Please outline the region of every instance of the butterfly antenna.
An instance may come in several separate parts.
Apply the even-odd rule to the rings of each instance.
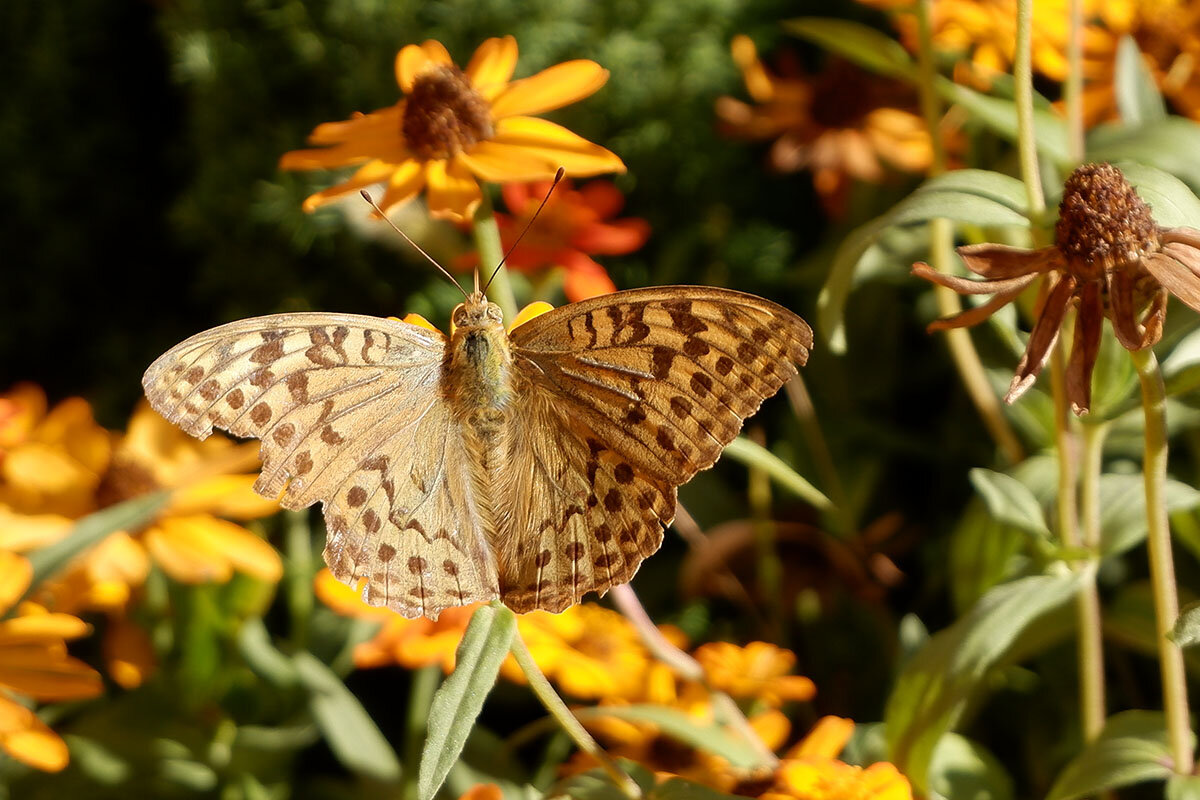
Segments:
[[[549,200],[554,190],[563,178],[565,173],[564,168],[560,166],[556,173],[551,186],[533,215],[521,233],[509,248],[495,268],[483,290],[485,292],[496,275],[528,231]]]
[[[428,261],[432,264],[467,298],[467,293],[448,271],[387,217],[366,190],[360,190],[360,194],[380,216],[397,233]]]

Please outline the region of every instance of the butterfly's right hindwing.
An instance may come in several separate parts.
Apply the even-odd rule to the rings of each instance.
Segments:
[[[444,340],[438,334],[404,323],[371,317],[317,313],[278,315],[234,322],[191,337],[157,360],[142,379],[152,407],[191,434],[204,439],[215,427],[262,440],[263,471],[254,489],[292,509],[323,501],[328,533],[326,560],[336,577],[353,585],[360,576],[369,578],[367,601],[393,608],[406,616],[435,615],[443,608],[497,597],[496,563],[487,549],[468,479],[460,432],[452,423],[439,389]]]

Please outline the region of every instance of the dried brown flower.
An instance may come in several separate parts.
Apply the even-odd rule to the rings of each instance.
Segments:
[[[1035,322],[1027,347],[1004,399],[1011,404],[1036,381],[1071,306],[1076,306],[1074,337],[1067,368],[1067,395],[1075,414],[1086,414],[1090,405],[1091,376],[1099,349],[1103,318],[1108,316],[1119,343],[1130,351],[1154,345],[1162,336],[1168,292],[1200,312],[1200,230],[1189,228],[1161,228],[1156,225],[1147,206],[1117,168],[1108,164],[1086,164],[1076,169],[1065,182],[1054,246],[1029,250],[988,243],[957,248],[967,267],[985,280],[971,280],[945,275],[920,262],[914,265],[913,274],[963,294],[993,294],[988,302],[931,324],[929,331],[975,325],[1019,295],[1040,276],[1046,276],[1035,309]]]

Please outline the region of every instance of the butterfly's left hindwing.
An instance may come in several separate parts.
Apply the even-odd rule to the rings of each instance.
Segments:
[[[152,365],[142,380],[152,407],[191,434],[204,439],[215,427],[262,440],[263,471],[254,489],[288,508],[300,509],[322,500],[328,532],[326,559],[335,576],[353,586],[361,576],[369,579],[367,600],[410,616],[436,616],[441,609],[498,596],[495,563],[484,536],[460,432],[439,390],[445,340],[434,332],[396,321],[347,314],[282,314],[240,321],[196,335],[169,351]]]

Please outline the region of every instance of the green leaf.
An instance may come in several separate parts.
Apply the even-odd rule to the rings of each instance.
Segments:
[[[1133,128],[1119,124],[1100,125],[1088,135],[1088,161],[1132,162],[1153,167],[1180,178],[1193,192],[1200,192],[1200,160],[1195,158],[1195,153],[1200,151],[1200,125],[1183,117],[1169,116],[1165,119]],[[1159,219],[1160,224],[1168,225],[1179,224]]]
[[[783,21],[782,25],[784,29],[829,51],[842,56],[860,66],[878,74],[915,81],[917,76],[917,67],[911,56],[899,42],[878,30],[849,20],[810,17]]]
[[[1024,213],[1024,190],[1020,182],[1011,177],[983,170],[959,170],[931,179],[885,214],[857,228],[848,235],[836,252],[828,276],[817,300],[818,327],[835,352],[845,352],[844,309],[847,298],[854,285],[857,267],[866,252],[890,227],[927,222],[932,219],[943,218],[974,225],[1028,227],[1029,222]]]
[[[985,676],[1004,659],[1020,635],[1048,614],[1068,601],[1077,590],[1080,577],[1074,573],[1026,577],[997,587],[985,594],[970,612],[948,628],[934,635],[901,671],[886,706],[885,721],[891,760],[910,779],[920,793],[928,789],[929,766],[937,743],[957,722],[968,701],[986,688]]]
[[[1099,488],[1101,500],[1101,551],[1104,556],[1109,557],[1123,553],[1136,546],[1145,538],[1147,527],[1143,476],[1139,474],[1105,474],[1100,477]],[[1200,506],[1200,491],[1178,481],[1168,480],[1165,489],[1166,504],[1169,512],[1188,510]]]
[[[476,610],[457,650],[456,668],[434,695],[428,718],[428,736],[421,759],[418,781],[418,795],[421,800],[432,800],[462,751],[471,730],[495,681],[501,665],[508,653],[516,627],[516,616],[504,606],[486,605]]]
[[[963,736],[952,732],[944,735],[935,747],[929,769],[929,784],[932,798],[970,798],[974,800],[1011,800],[1014,795],[1013,782],[1001,763],[983,746]]]
[[[395,753],[383,735],[358,700],[331,669],[310,653],[302,651],[292,656],[302,684],[309,690],[309,710],[334,754],[344,766],[357,773],[384,781],[396,781],[400,775],[400,765]]]
[[[29,559],[33,568],[33,575],[26,597],[41,583],[56,574],[69,562],[117,531],[139,529],[155,518],[170,496],[167,492],[154,492],[127,500],[84,517],[77,522],[65,538],[31,553]]]
[[[237,642],[239,651],[249,667],[257,675],[277,687],[288,688],[296,686],[300,679],[293,660],[276,648],[262,619],[257,616],[245,621],[238,632]]]
[[[1180,648],[1192,646],[1200,642],[1200,602],[1194,602],[1184,607],[1175,622],[1169,636]]]
[[[742,739],[732,735],[720,726],[712,723],[705,724],[678,710],[655,705],[642,704],[640,705],[595,707],[576,709],[576,716],[582,719],[616,718],[634,722],[648,722],[654,724],[664,734],[676,740],[725,758],[736,768],[748,768],[756,766],[760,760],[754,748]]]
[[[1168,779],[1165,796],[1166,800],[1200,800],[1200,777],[1194,776],[1187,776],[1175,775]]]
[[[1152,74],[1147,67],[1136,42],[1132,36],[1124,35],[1119,42],[1115,60],[1114,88],[1117,107],[1123,123],[1134,127],[1164,119],[1167,115],[1165,104]]]
[[[114,786],[124,782],[132,775],[133,767],[127,760],[111,750],[107,746],[92,738],[64,733],[63,738],[69,748],[72,767],[81,771],[91,781],[104,786]]]
[[[1117,163],[1127,180],[1137,189],[1139,196],[1150,206],[1156,222],[1163,227],[1200,226],[1200,200],[1186,184],[1173,175],[1154,167],[1135,163]]]
[[[832,510],[832,502],[822,493],[789,465],[764,447],[745,437],[737,437],[726,446],[724,454],[746,466],[763,470],[781,486],[788,489],[816,508],[822,510]]]
[[[1166,737],[1165,720],[1162,712],[1134,711],[1122,712],[1108,719],[1102,733],[1065,767],[1059,775],[1046,800],[1068,800],[1097,795],[1109,790],[1145,781],[1167,779],[1172,773],[1170,752]]]
[[[710,787],[677,777],[673,777],[656,786],[645,796],[646,800],[732,800],[738,796],[720,792]]]
[[[961,106],[976,120],[1010,142],[1017,143],[1019,134],[1014,100],[990,96],[954,82],[939,75],[935,87],[946,101]],[[1071,162],[1065,121],[1050,110],[1038,107],[1033,110],[1035,138],[1039,152],[1059,165],[1067,165]]]
[[[1014,526],[1033,535],[1039,539],[1050,542],[1051,533],[1038,500],[1024,484],[1009,475],[982,468],[970,469],[969,477],[995,519],[1002,523]]]
[[[629,800],[628,796],[614,783],[612,778],[604,769],[598,768],[568,778],[560,782],[546,792],[546,797],[551,798],[566,796],[576,800]],[[655,788],[656,782],[654,774],[641,765],[626,759],[619,759],[619,766],[642,790],[643,797],[649,797]]]

